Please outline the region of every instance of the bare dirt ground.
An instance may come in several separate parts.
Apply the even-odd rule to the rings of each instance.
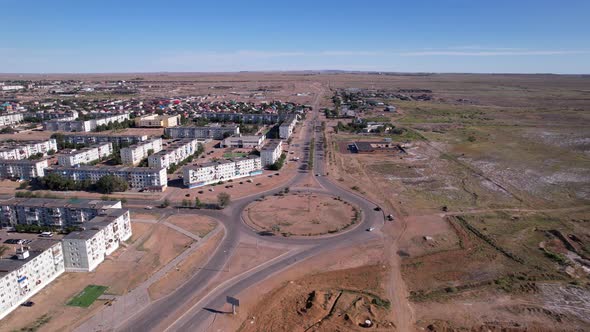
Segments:
[[[217,222],[209,218],[204,216],[192,215],[184,215],[173,215],[166,219],[166,221],[192,233],[201,237],[205,236],[217,227]]]
[[[245,213],[247,223],[259,231],[267,231],[279,233],[284,235],[305,236],[319,235],[338,232],[349,227],[358,221],[358,209],[349,203],[330,196],[315,194],[303,194],[291,193],[280,196],[267,197],[247,207]]]
[[[52,318],[42,328],[47,331],[69,330],[79,322],[90,316],[98,309],[104,305],[104,301],[97,301],[88,308],[66,306],[67,301],[89,284],[104,285],[108,286],[106,293],[120,295],[132,289],[176,256],[188,245],[193,242],[190,238],[160,224],[140,223],[132,222],[133,236],[128,242],[105,260],[95,271],[88,273],[65,273],[37,294],[30,299],[37,304],[29,308],[19,308],[3,319],[0,327],[0,331],[11,331],[30,326],[44,314]]]

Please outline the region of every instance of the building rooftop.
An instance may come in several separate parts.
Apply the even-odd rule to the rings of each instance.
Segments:
[[[1,201],[0,202],[0,206],[14,206],[37,207],[59,208],[60,207],[82,209],[88,208],[97,209],[107,209],[120,202],[118,201],[88,200],[80,199],[72,199],[68,200],[62,199],[36,198],[13,198]]]
[[[34,165],[41,162],[47,162],[48,160],[47,158],[44,158],[35,160],[24,159],[18,160],[4,159],[0,159],[0,164],[14,164],[21,165],[25,164],[30,165]]]
[[[266,150],[270,150],[274,151],[282,142],[282,140],[276,139],[271,139],[273,140],[268,140],[266,144],[261,148],[262,151]]]
[[[0,258],[0,278],[1,278],[10,273],[21,268],[22,266],[36,257],[46,250],[59,243],[62,237],[62,235],[56,234],[51,238],[42,238],[37,234],[31,234],[11,232],[7,232],[4,230],[0,230],[0,238],[2,238],[2,243],[0,243],[0,247],[6,247]],[[21,248],[21,244],[24,249],[28,249],[30,256],[27,258],[22,260],[16,259],[16,250]],[[12,243],[12,241],[24,240],[22,244]]]
[[[79,239],[86,240],[91,238],[96,235],[99,231],[103,229],[113,222],[116,219],[129,212],[129,210],[125,209],[109,209],[106,214],[96,216],[96,217],[85,223],[80,226],[86,229],[72,232],[65,236],[63,240],[74,239]]]
[[[46,169],[48,170],[63,171],[76,170],[93,171],[116,172],[140,172],[147,173],[160,172],[161,170],[160,168],[150,167],[142,167],[120,166],[88,166],[84,165],[70,166],[64,166],[57,165]]]

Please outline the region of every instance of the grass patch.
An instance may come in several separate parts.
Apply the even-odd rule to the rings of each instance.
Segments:
[[[248,156],[248,154],[246,153],[234,153],[228,152],[223,154],[223,158],[229,159],[234,158],[240,158]]]
[[[99,297],[105,292],[107,288],[106,286],[92,285],[88,285],[84,290],[69,301],[67,305],[73,306],[84,307],[88,307]]]

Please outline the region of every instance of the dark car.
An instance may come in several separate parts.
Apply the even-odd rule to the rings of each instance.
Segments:
[[[377,207],[374,208],[374,211],[381,211],[381,208],[377,206]]]
[[[27,301],[23,303],[22,302],[21,306],[30,307],[34,306],[36,304],[32,301]]]

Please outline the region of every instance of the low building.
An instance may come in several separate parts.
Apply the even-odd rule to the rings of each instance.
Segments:
[[[84,230],[72,232],[65,236],[63,240],[64,263],[66,272],[89,272],[94,270],[98,265],[104,261],[105,257],[111,254],[119,247],[120,243],[130,238],[132,234],[129,210],[121,209],[110,209],[105,214],[97,216],[84,225]]]
[[[221,143],[221,147],[230,148],[240,148],[257,149],[262,146],[266,138],[266,135],[250,135],[248,136],[238,136],[225,138]]]
[[[0,126],[8,126],[20,123],[24,120],[24,117],[22,113],[12,113],[10,114],[6,114],[0,115]]]
[[[143,142],[148,140],[148,135],[136,135],[114,134],[110,132],[102,132],[100,133],[67,133],[63,134],[64,141],[71,144],[82,144],[87,145],[107,142],[111,142],[114,145],[120,146],[124,146],[138,143]]]
[[[178,164],[196,153],[199,148],[200,143],[198,139],[184,139],[174,141],[168,145],[162,150],[149,156],[148,159],[148,164],[150,167],[163,168],[168,168],[172,165]]]
[[[271,165],[275,163],[280,157],[282,153],[282,140],[278,140],[270,140],[262,147],[260,151],[261,157],[262,167],[266,167]]]
[[[106,210],[115,208],[121,209],[121,201],[84,200],[78,200],[74,201],[54,199],[36,198],[12,198],[4,201],[0,201],[0,227],[13,227],[17,225],[32,225],[62,228],[73,226],[79,226],[84,223],[89,221]]]
[[[120,114],[112,114],[104,115],[98,118],[86,120],[65,121],[61,119],[50,120],[43,123],[44,130],[53,131],[76,132],[89,132],[95,130],[99,126],[117,122],[117,123],[125,121],[130,119],[129,114],[127,113],[122,113]]]
[[[185,138],[208,139],[223,139],[227,137],[239,134],[239,126],[225,126],[214,125],[210,126],[205,126],[201,127],[191,126],[185,126],[170,128],[165,128],[165,134],[173,138]]]
[[[159,115],[155,114],[153,115],[149,115],[138,117],[134,119],[136,127],[161,128],[175,127],[179,125],[181,117],[180,115]]]
[[[113,147],[111,142],[107,142],[84,148],[76,150],[76,149],[65,151],[58,155],[58,161],[59,165],[66,166],[71,166],[89,164],[100,160],[109,156],[113,153]]]
[[[163,139],[159,138],[154,139],[135,144],[128,147],[125,147],[120,150],[122,163],[126,165],[136,165],[146,158],[151,154],[160,152],[162,149],[162,140]]]
[[[373,154],[382,153],[386,154],[389,153],[397,153],[402,151],[402,148],[397,144],[387,141],[357,141],[349,145],[349,150],[354,153],[365,154]]]
[[[118,166],[76,166],[72,167],[64,166],[55,166],[45,170],[46,174],[50,174],[54,173],[66,178],[76,181],[82,181],[87,180],[91,183],[95,183],[101,178],[107,175],[113,175],[122,179],[128,182],[130,188],[143,190],[156,191],[164,191],[167,187],[167,177],[166,168],[154,168]]]
[[[294,114],[290,114],[281,124],[279,127],[279,137],[282,139],[287,139],[291,136],[296,125],[298,120],[298,116]]]
[[[200,164],[196,166],[188,166],[183,169],[183,181],[185,186],[192,188],[234,179],[262,174],[262,169],[261,158],[257,156],[248,156],[250,157],[231,159],[214,162]]]
[[[63,248],[59,240],[38,238],[25,245],[20,244],[16,245],[6,245],[8,248],[8,252],[4,252],[0,261],[0,319],[3,318],[46,286],[65,271]],[[14,233],[4,233],[10,238]],[[6,244],[7,239],[3,239]]]
[[[55,139],[47,139],[49,140],[37,141],[23,141],[8,143],[0,147],[0,159],[21,160],[26,159],[39,153],[43,154],[43,156],[47,156],[48,152],[51,151],[56,152],[58,149],[57,143]]]
[[[13,179],[28,180],[39,177],[43,177],[45,173],[45,170],[48,166],[48,162],[46,159],[36,160],[32,160],[24,159],[22,160],[0,160],[0,178],[5,179]]]

